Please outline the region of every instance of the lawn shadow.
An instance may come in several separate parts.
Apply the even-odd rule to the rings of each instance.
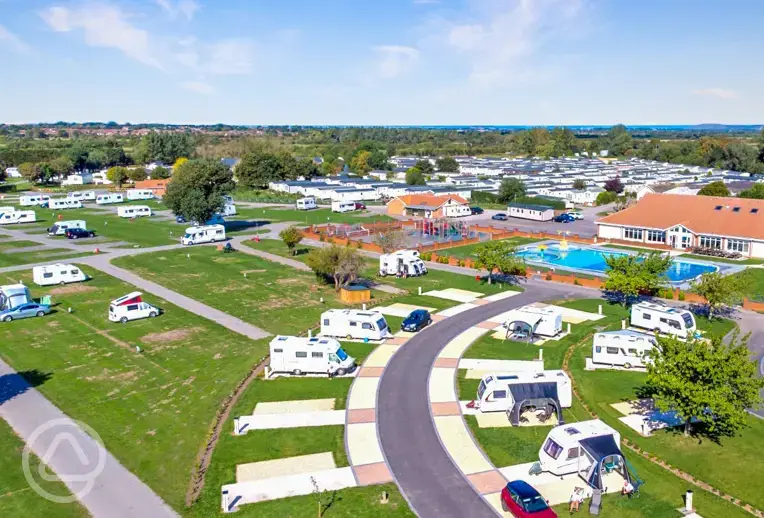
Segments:
[[[26,392],[30,389],[41,385],[48,381],[52,376],[50,373],[43,372],[34,368],[33,370],[18,372],[11,374],[5,374],[0,376],[0,405]]]
[[[224,225],[227,232],[240,232],[254,228],[258,228],[267,225],[271,224],[272,222],[268,220],[234,220],[232,221],[226,221]]]

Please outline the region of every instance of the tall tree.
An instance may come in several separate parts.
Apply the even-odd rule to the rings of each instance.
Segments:
[[[446,156],[448,157],[441,157],[436,160],[436,167],[439,172],[455,172],[455,173],[460,171],[460,167],[457,161],[454,158]]]
[[[613,155],[620,156],[624,155],[626,151],[632,149],[632,137],[625,126],[623,124],[619,124],[612,127],[608,132],[606,137],[605,137],[609,153]]]
[[[409,185],[426,185],[425,177],[421,169],[416,166],[409,168],[406,172],[406,183]]]
[[[764,183],[756,183],[748,189],[741,191],[738,196],[741,198],[758,199],[764,199]]]
[[[720,306],[727,305],[731,305],[737,303],[743,296],[746,293],[749,279],[746,275],[723,275],[717,271],[704,274],[699,278],[691,283],[691,291],[705,298],[707,302],[708,314],[709,319],[713,318],[714,313]]]
[[[310,267],[319,278],[329,279],[333,282],[336,291],[357,279],[365,266],[365,260],[356,249],[332,245],[327,247],[315,248],[310,251],[305,260],[306,264]]]
[[[232,191],[235,186],[232,173],[228,167],[215,159],[191,159],[175,170],[163,199],[166,206],[171,209],[174,214],[183,216],[187,221],[193,221],[203,224],[223,208],[224,202],[223,195],[227,194]]]
[[[653,294],[666,283],[666,274],[672,263],[672,258],[659,252],[633,254],[622,254],[605,256],[607,268],[607,277],[604,287],[605,291],[620,294],[625,305],[629,303],[641,294]]]
[[[708,184],[701,188],[697,195],[706,196],[717,196],[726,197],[730,196],[730,192],[726,185],[721,181],[716,181]]]
[[[153,168],[150,174],[151,178],[155,180],[166,179],[170,177],[170,172],[167,168],[160,166]]]
[[[619,177],[615,177],[609,179],[605,182],[603,187],[606,191],[613,192],[619,194],[624,191],[624,186]]]
[[[509,203],[526,195],[526,186],[519,178],[504,178],[499,187],[498,200],[503,203]]]
[[[587,184],[585,180],[581,178],[579,178],[573,181],[573,188],[577,190],[581,190],[585,189]]]
[[[194,150],[194,144],[190,135],[179,133],[168,133],[152,132],[143,137],[138,147],[138,158],[145,163],[151,162],[160,161],[166,164],[173,164],[178,158],[191,156]]]
[[[127,170],[127,177],[134,182],[141,181],[145,180],[148,176],[145,168],[140,166],[136,167],[132,167]]]
[[[476,268],[488,270],[488,283],[492,284],[492,274],[495,272],[505,275],[521,275],[525,273],[525,264],[521,258],[516,255],[516,248],[507,240],[488,241],[475,250],[476,259],[474,264]]]
[[[128,171],[125,167],[119,166],[115,166],[108,169],[106,174],[107,179],[119,187],[128,179]]]
[[[73,171],[73,162],[66,156],[61,156],[54,159],[49,162],[50,167],[53,172],[58,175],[62,175],[66,176]]]
[[[432,163],[428,160],[418,160],[414,167],[418,168],[423,174],[426,177],[432,176],[435,172],[435,169]]]
[[[376,234],[373,239],[374,244],[378,245],[382,249],[383,253],[390,253],[403,248],[405,241],[405,237],[402,231],[391,229],[389,230],[383,231]]]
[[[368,161],[368,165],[374,170],[393,170],[393,164],[389,162],[387,151],[379,149],[371,152]]]
[[[279,236],[288,248],[290,255],[296,255],[296,246],[303,240],[303,236],[299,229],[295,226],[291,226],[282,230],[279,234]]]
[[[257,151],[253,151],[243,155],[236,169],[236,175],[241,186],[253,188],[267,188],[270,182],[279,181],[283,180],[286,175],[282,167],[282,163],[277,156],[269,152]]]
[[[359,174],[364,174],[372,170],[372,168],[369,163],[371,152],[364,150],[357,153],[352,159],[350,165],[351,170]]]

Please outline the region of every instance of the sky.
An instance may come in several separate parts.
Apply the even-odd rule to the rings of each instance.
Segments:
[[[764,70],[762,66],[764,2],[757,0],[77,0],[0,0],[0,122],[102,121],[213,124],[394,125],[528,125],[764,123]]]

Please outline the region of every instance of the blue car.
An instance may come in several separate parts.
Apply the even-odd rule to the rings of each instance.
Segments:
[[[10,309],[0,311],[0,320],[4,322],[8,322],[19,319],[34,317],[41,317],[50,313],[50,306],[34,303],[25,303]]]
[[[575,218],[569,214],[560,214],[553,219],[553,221],[560,223],[571,223],[575,221]]]
[[[432,321],[429,311],[422,309],[417,309],[408,315],[401,325],[401,331],[416,332],[420,330],[431,323]]]

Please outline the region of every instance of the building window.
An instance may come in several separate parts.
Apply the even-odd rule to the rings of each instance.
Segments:
[[[649,230],[647,233],[647,241],[650,242],[665,243],[666,239],[665,232],[659,231]]]
[[[624,238],[628,240],[633,240],[642,241],[643,235],[643,230],[636,228],[626,228],[624,231]]]
[[[750,241],[737,240],[733,239],[727,239],[727,249],[728,251],[744,253],[748,253],[749,251]]]
[[[700,247],[705,248],[721,250],[722,246],[722,240],[720,237],[708,236],[700,236]]]

